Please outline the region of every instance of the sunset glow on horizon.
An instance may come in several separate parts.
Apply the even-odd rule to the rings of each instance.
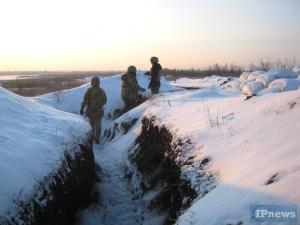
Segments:
[[[154,0],[150,1],[142,0],[106,0],[5,0],[0,2],[0,71],[18,70],[122,70],[132,64],[141,69],[149,68],[149,58],[154,55],[158,56],[163,66],[170,68],[198,68],[217,63],[233,63],[239,65],[247,65],[254,62],[259,57],[267,56],[274,59],[295,58],[300,64],[300,31],[299,27],[300,17],[300,0],[214,0],[210,1],[194,0]]]

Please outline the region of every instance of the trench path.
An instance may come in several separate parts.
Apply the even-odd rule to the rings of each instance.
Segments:
[[[146,206],[145,200],[141,199],[135,199],[134,193],[130,192],[128,182],[124,176],[124,163],[127,159],[127,152],[130,142],[126,136],[124,136],[114,142],[102,143],[93,146],[94,150],[95,158],[96,163],[100,166],[101,170],[98,174],[100,176],[101,182],[97,186],[100,197],[100,201],[99,205],[89,207],[80,212],[78,216],[80,221],[75,225],[139,225],[162,224],[162,216],[154,216]]]

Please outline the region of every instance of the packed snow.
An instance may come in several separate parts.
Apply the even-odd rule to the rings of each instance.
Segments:
[[[56,171],[60,163],[65,151],[71,152],[77,150],[77,147],[66,149],[66,146],[70,146],[78,139],[85,136],[89,129],[88,123],[80,117],[76,115],[56,110],[52,108],[36,103],[32,99],[19,96],[1,87],[0,88],[0,125],[1,123],[0,134],[0,216],[8,212],[13,214],[14,207],[16,207],[14,201],[29,199],[35,191],[34,187],[45,177]]]
[[[192,148],[188,149],[182,157],[193,158],[192,165],[182,167],[182,177],[189,180],[199,195],[193,202],[190,208],[183,212],[177,221],[177,225],[204,225],[237,224],[241,221],[244,225],[253,224],[250,220],[250,204],[296,204],[300,208],[300,166],[299,140],[300,130],[300,91],[296,71],[284,69],[275,71],[243,73],[240,78],[225,78],[217,76],[201,79],[193,79],[183,78],[174,82],[169,82],[163,78],[161,93],[151,97],[149,89],[144,94],[149,100],[118,118],[108,116],[124,106],[120,94],[121,80],[119,75],[101,79],[101,85],[104,89],[108,97],[102,130],[113,127],[117,123],[137,118],[137,121],[127,134],[119,133],[111,140],[102,139],[100,145],[94,145],[95,162],[101,167],[100,176],[101,182],[96,185],[100,195],[100,203],[92,206],[78,213],[78,225],[102,225],[119,224],[123,225],[146,224],[162,224],[165,215],[149,210],[147,206],[149,195],[138,197],[136,187],[133,180],[129,182],[124,177],[126,167],[132,167],[128,159],[128,153],[132,148],[136,138],[141,133],[141,121],[143,117],[155,116],[157,125],[166,127],[172,133],[174,138],[189,139],[194,143]],[[50,114],[47,118],[52,116],[83,121],[76,115],[59,111],[60,110],[77,114],[84,94],[90,84],[86,84],[80,87],[64,91],[62,101],[57,102],[53,93],[29,99],[23,99],[31,110],[43,103]],[[202,194],[202,179],[199,175],[199,165],[204,158],[211,159],[204,169],[214,176],[215,184]],[[140,72],[138,76],[138,82],[142,87],[147,88],[149,81],[147,76]],[[247,95],[258,95],[246,101],[243,92]],[[180,87],[202,88],[198,90],[185,90]],[[269,183],[271,177],[277,178]],[[10,137],[17,137],[11,133]]]

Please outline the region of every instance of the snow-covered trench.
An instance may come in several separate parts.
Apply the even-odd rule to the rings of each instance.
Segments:
[[[164,135],[160,135],[160,127],[154,137],[162,137],[157,143],[164,143],[161,147],[168,146],[168,149],[157,149],[155,156],[160,158],[160,160],[149,161],[149,165],[154,166],[155,170],[145,173],[139,166],[139,159],[147,160],[148,155],[143,153],[148,151],[143,147],[145,143],[153,142],[153,138],[147,139],[147,132],[152,131],[141,125],[146,110],[157,101],[165,101],[163,93],[157,96],[154,96],[142,105],[117,118],[116,113],[119,109],[123,107],[123,102],[120,96],[120,89],[121,83],[120,74],[112,77],[101,79],[101,84],[108,96],[108,104],[104,107],[105,115],[102,122],[102,126],[103,134],[101,143],[93,146],[95,161],[98,166],[99,181],[96,185],[96,189],[99,195],[98,202],[83,210],[77,214],[77,225],[98,225],[119,224],[117,225],[154,224],[175,223],[179,211],[188,206],[195,193],[190,187],[190,183],[181,180],[179,164],[175,162],[174,156],[170,155],[167,157],[161,153],[174,147],[173,143],[175,139],[166,140]],[[89,85],[89,84],[77,88],[65,91],[63,95],[65,99],[60,103],[53,101],[51,94],[42,96],[35,98],[39,102],[54,107],[63,111],[78,113],[80,101]],[[166,80],[162,79],[161,91],[165,93],[182,90],[171,85]],[[143,74],[139,74],[138,79],[140,85],[146,88],[148,84],[148,78]],[[170,174],[174,179],[170,180],[166,179]],[[150,97],[149,89],[144,95]],[[157,171],[159,171],[159,176],[155,176]],[[175,171],[171,175],[170,171]],[[153,129],[157,130],[156,125]]]
[[[99,202],[82,211],[78,215],[78,225],[108,225],[113,224],[130,225],[141,224],[145,225],[149,224],[174,224],[180,213],[185,209],[190,206],[191,201],[197,196],[196,191],[192,189],[189,181],[181,178],[181,164],[175,161],[176,154],[180,154],[181,150],[189,144],[181,142],[176,144],[172,135],[166,128],[155,125],[155,118],[149,118],[141,116],[142,112],[146,109],[148,102],[124,115],[112,123],[110,127],[105,129],[102,143],[99,145],[94,145],[95,161],[100,167],[99,173],[100,181],[97,186],[99,196]],[[173,152],[176,148],[177,153]]]
[[[178,209],[180,214],[176,224],[249,224],[249,205],[253,203],[271,203],[299,202],[293,175],[298,169],[297,147],[299,142],[297,134],[300,120],[290,119],[299,117],[299,91],[255,97],[247,101],[235,91],[205,90],[161,94],[153,97],[145,103],[116,119],[114,112],[123,105],[120,96],[120,75],[110,78],[101,80],[101,84],[109,95],[108,100],[109,105],[104,107],[106,113],[103,123],[104,136],[100,145],[94,145],[95,162],[100,166],[98,173],[101,179],[96,188],[100,195],[98,203],[90,206],[77,214],[77,225],[136,224],[160,224],[176,222]],[[167,180],[160,171],[168,170],[162,162],[170,162],[170,166],[175,166],[174,171],[178,170],[174,163],[181,168],[181,176],[175,173],[182,183],[189,182],[198,195],[188,210],[180,210],[193,199],[193,195],[181,195],[178,202],[182,205],[174,207],[174,192],[171,192],[171,200],[164,197],[164,190],[169,189]],[[76,89],[68,91],[65,96],[66,102],[57,106],[60,110],[78,113],[80,100],[89,86],[85,85]],[[268,181],[275,174],[291,174],[288,178],[270,185]],[[50,97],[45,96],[37,100],[48,105],[54,105]],[[228,189],[228,183],[238,187],[246,187],[245,191],[235,191],[238,189]],[[148,81],[141,75],[138,82],[145,88]],[[151,160],[152,156],[163,156],[163,160]],[[271,162],[275,165],[266,168],[265,162]],[[283,198],[271,197],[266,193],[272,193]],[[173,87],[165,88],[164,92],[174,91]],[[160,144],[167,152],[160,152]],[[234,214],[231,208],[227,204],[235,208]],[[180,186],[175,183],[174,187]]]

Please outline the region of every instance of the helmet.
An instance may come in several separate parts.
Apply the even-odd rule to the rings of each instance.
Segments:
[[[136,74],[137,70],[135,66],[129,66],[127,70],[128,73],[131,73]]]
[[[93,76],[95,77],[92,77],[91,81],[91,85],[94,87],[99,87],[100,83],[100,79],[96,76]]]
[[[153,63],[158,63],[159,61],[160,60],[156,57],[154,56],[150,58],[150,62]]]

